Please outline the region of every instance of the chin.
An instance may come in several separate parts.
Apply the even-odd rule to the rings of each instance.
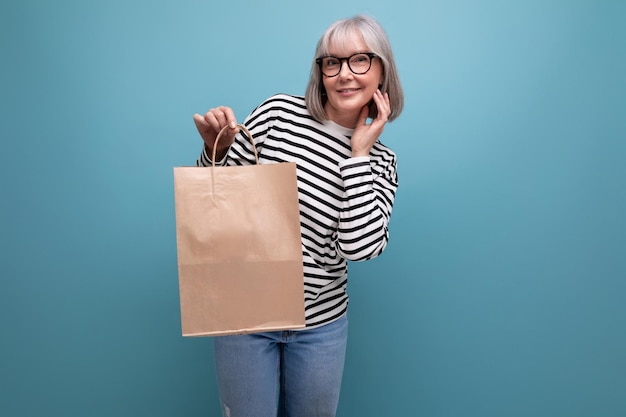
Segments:
[[[341,98],[337,98],[339,99],[333,101],[335,106],[333,106],[339,110],[346,111],[358,111],[370,101],[358,98],[351,98],[347,99]]]

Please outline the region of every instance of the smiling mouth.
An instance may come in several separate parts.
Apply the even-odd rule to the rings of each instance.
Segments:
[[[344,89],[338,90],[339,93],[343,93],[343,94],[355,92],[359,90],[358,88],[354,88],[352,89]]]

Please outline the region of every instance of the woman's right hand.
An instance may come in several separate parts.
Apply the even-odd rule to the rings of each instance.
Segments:
[[[216,154],[216,160],[222,159],[225,155],[228,149],[234,141],[234,137],[239,131],[237,125],[237,121],[231,108],[225,106],[221,106],[216,108],[211,109],[203,115],[197,114],[193,116],[196,127],[204,142],[207,149],[207,154],[211,157],[215,145],[215,141],[219,132],[225,127],[230,126],[222,135],[217,145]]]

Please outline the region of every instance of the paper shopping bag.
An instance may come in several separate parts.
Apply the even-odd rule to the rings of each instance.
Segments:
[[[304,292],[302,250],[295,163],[259,164],[255,149],[256,165],[246,166],[174,167],[176,233],[182,332],[183,336],[212,336],[303,328],[304,324]],[[238,126],[247,134],[254,147],[253,138],[243,125]]]

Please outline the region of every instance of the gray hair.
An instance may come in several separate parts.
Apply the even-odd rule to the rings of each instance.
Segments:
[[[329,54],[330,45],[342,47],[352,40],[355,34],[360,35],[367,47],[380,58],[383,68],[383,79],[381,91],[389,94],[391,112],[388,120],[391,121],[398,117],[402,110],[404,103],[404,95],[398,75],[392,50],[386,33],[380,24],[373,18],[365,15],[358,15],[351,18],[338,20],[328,27],[318,42],[315,54],[315,58]],[[326,93],[323,84],[321,71],[314,58],[312,64],[310,77],[305,96],[305,101],[308,109],[314,118],[321,122],[328,119],[324,109],[326,101]],[[375,118],[378,112],[376,106],[371,106],[369,117]]]

